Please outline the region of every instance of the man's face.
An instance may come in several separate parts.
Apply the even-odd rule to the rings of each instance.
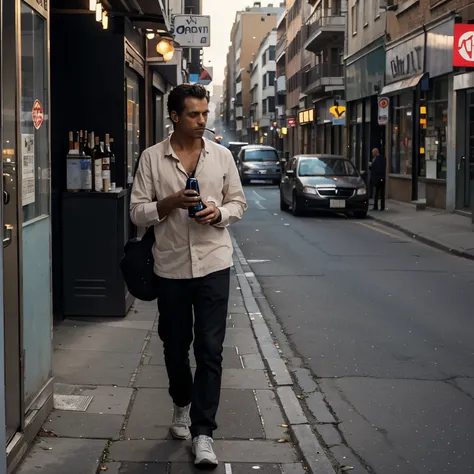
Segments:
[[[176,129],[182,133],[195,138],[198,139],[202,138],[204,134],[209,112],[208,107],[208,102],[206,98],[200,99],[192,97],[185,98],[185,107],[183,113],[178,118],[176,125]]]
[[[377,149],[373,149],[372,152],[372,156],[374,157],[378,155],[378,151]]]

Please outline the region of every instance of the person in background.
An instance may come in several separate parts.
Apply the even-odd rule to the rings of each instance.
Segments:
[[[380,210],[385,211],[385,197],[386,175],[386,159],[380,154],[378,149],[374,148],[372,151],[372,159],[370,163],[370,168],[371,172],[370,179],[371,186],[375,189],[374,198],[374,204],[373,211],[379,211],[378,201],[380,196]]]
[[[141,156],[131,195],[131,219],[138,226],[145,227],[154,226],[155,240],[153,251],[157,278],[159,319],[158,332],[164,346],[165,363],[169,380],[169,393],[174,403],[174,415],[170,430],[173,437],[184,440],[192,436],[192,449],[197,465],[217,466],[218,461],[213,449],[213,431],[218,427],[215,420],[220,398],[222,367],[222,353],[226,327],[233,248],[227,226],[241,219],[247,206],[237,168],[229,150],[203,137],[208,117],[208,94],[203,86],[183,84],[171,90],[168,101],[168,112],[175,128],[170,138],[145,150]],[[199,180],[201,197],[194,191],[184,189],[189,176]],[[189,350],[194,337],[196,372],[193,380],[189,358]],[[196,206],[201,200],[206,207],[193,218],[188,217],[188,208]]]

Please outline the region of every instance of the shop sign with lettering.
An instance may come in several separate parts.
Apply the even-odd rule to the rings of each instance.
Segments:
[[[386,83],[388,84],[405,79],[424,72],[425,33],[422,33],[386,51]]]

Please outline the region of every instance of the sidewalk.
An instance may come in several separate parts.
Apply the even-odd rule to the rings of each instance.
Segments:
[[[189,442],[171,440],[168,429],[172,416],[172,404],[167,392],[168,385],[161,344],[157,334],[157,318],[156,303],[137,302],[125,319],[68,319],[54,329],[55,408],[17,474],[93,474],[104,472],[111,474],[184,474],[194,472]],[[236,261],[236,270],[232,271],[228,326],[224,352],[222,395],[214,446],[220,462],[216,473],[241,474],[263,470],[267,473],[302,474],[308,471],[301,453],[307,449],[321,468],[317,472],[323,474],[335,473],[308,426],[300,406],[291,386],[292,382],[259,312],[249,314],[249,301],[255,301],[244,286],[242,269]],[[277,355],[269,373],[260,354],[272,349]],[[254,332],[263,334],[269,347],[262,347],[262,340],[255,337]],[[293,430],[290,419],[296,417],[300,426]],[[305,446],[300,449],[293,443],[293,439]],[[304,441],[294,433],[306,433]],[[283,402],[279,394],[285,394]]]
[[[370,212],[370,217],[388,226],[398,230],[429,245],[465,258],[474,259],[474,229],[471,218],[456,214],[428,208],[424,210],[417,211],[413,205],[392,200],[388,200],[386,204],[387,210],[383,212],[375,211]]]

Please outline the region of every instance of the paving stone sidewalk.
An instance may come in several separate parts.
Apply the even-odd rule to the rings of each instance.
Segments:
[[[137,302],[125,319],[68,319],[54,328],[55,409],[44,425],[39,437],[17,472],[21,474],[94,474],[101,472],[128,474],[184,474],[194,472],[189,441],[175,441],[170,438],[168,428],[172,418],[172,404],[167,392],[168,385],[161,342],[157,335],[157,318],[156,303]],[[224,353],[222,394],[214,446],[220,462],[216,474],[239,474],[258,471],[269,473],[300,474],[305,472],[300,456],[287,433],[286,422],[273,385],[265,369],[244,303],[234,270],[231,279],[231,295]]]

